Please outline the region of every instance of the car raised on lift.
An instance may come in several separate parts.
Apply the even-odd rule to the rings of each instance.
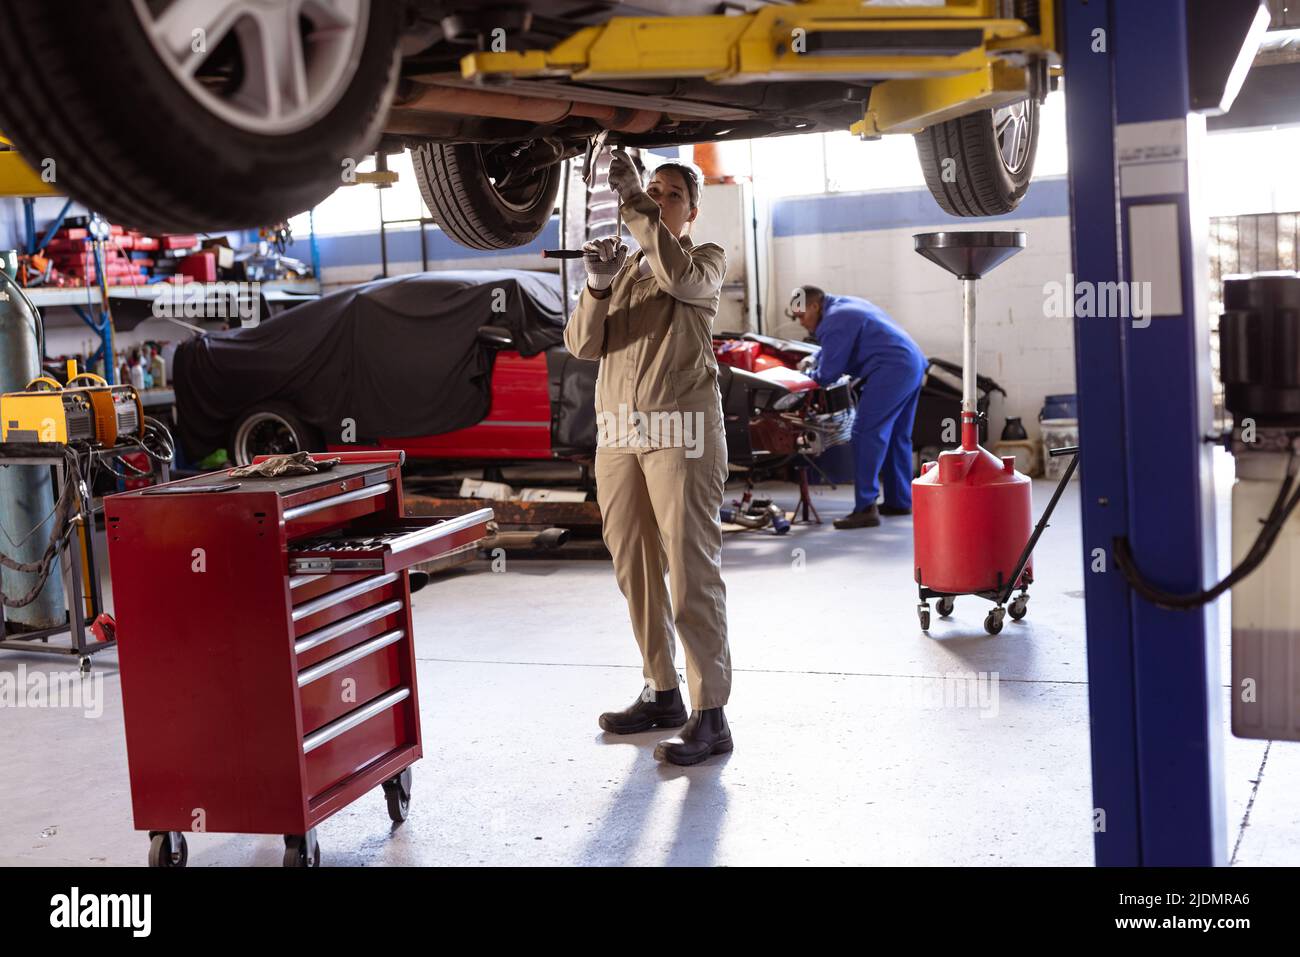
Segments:
[[[1038,107],[1059,68],[1053,3],[1036,0],[952,0],[940,6],[887,6],[817,0],[791,4],[741,0],[262,0],[66,0],[26,6],[0,29],[0,132],[0,176],[70,196],[113,220],[151,230],[195,231],[246,227],[280,220],[315,205],[348,180],[367,154],[410,150],[422,194],[437,224],[455,241],[477,250],[508,249],[532,241],[554,212],[564,160],[581,155],[602,130],[615,145],[654,147],[848,129],[867,137],[913,133],[928,185],[940,207],[957,216],[997,215],[1014,210],[1030,184],[1038,132]]]

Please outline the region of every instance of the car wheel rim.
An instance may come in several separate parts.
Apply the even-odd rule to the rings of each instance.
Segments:
[[[476,146],[479,168],[485,171],[488,185],[501,205],[521,213],[530,211],[545,192],[548,181],[549,169],[543,168],[515,179],[511,174],[510,163],[518,145],[502,144],[493,144],[489,146]]]
[[[179,84],[210,112],[231,125],[255,134],[280,135],[299,131],[318,121],[335,106],[355,75],[365,38],[370,0],[131,0],[147,39]]]
[[[302,441],[291,425],[282,417],[273,413],[263,412],[249,417],[240,426],[235,439],[235,456],[237,465],[248,465],[257,455],[286,454],[302,450]]]
[[[993,111],[992,117],[994,132],[998,142],[999,153],[1006,169],[1013,174],[1020,172],[1024,167],[1028,159],[1031,136],[1029,100],[1024,100]]]

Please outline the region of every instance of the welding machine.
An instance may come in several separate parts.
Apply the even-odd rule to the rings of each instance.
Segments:
[[[1016,621],[1027,614],[1028,586],[1033,581],[1031,553],[1065,486],[1061,483],[1036,528],[1032,520],[1031,479],[1016,470],[1014,456],[996,456],[978,445],[979,413],[977,399],[975,312],[976,284],[981,277],[1025,247],[1025,233],[1017,231],[919,233],[914,238],[916,251],[957,276],[963,285],[963,350],[960,448],[940,452],[936,462],[923,462],[921,475],[913,481],[914,570],[920,596],[918,614],[923,632],[930,626],[929,598],[937,598],[941,618],[953,611],[955,595],[977,595],[995,603],[983,625],[990,634],[1000,633],[1007,610]],[[1073,475],[1077,457],[1068,465],[1065,482]],[[1019,588],[1020,594],[1012,601],[1011,594]]]
[[[42,376],[32,380],[24,391],[0,394],[0,441],[7,443],[51,443],[66,444],[80,442],[111,448],[123,439],[141,438],[144,430],[143,408],[136,390],[129,385],[110,385],[101,377],[93,373],[75,373],[75,363],[69,363],[69,382],[66,388],[50,377]],[[89,381],[91,385],[76,385],[83,380]]]

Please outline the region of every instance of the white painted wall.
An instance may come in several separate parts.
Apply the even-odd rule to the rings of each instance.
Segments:
[[[912,236],[916,233],[952,228],[951,223],[922,227],[773,238],[771,279],[765,299],[765,332],[802,339],[803,329],[782,315],[793,286],[815,284],[832,293],[864,297],[882,308],[914,338],[925,354],[960,363],[962,351],[961,297],[959,280],[914,252]],[[1071,263],[1069,220],[1066,216],[999,221],[994,228],[1024,230],[1028,248],[1004,263],[979,284],[977,337],[979,372],[994,378],[1009,394],[1005,402],[997,395],[990,409],[990,439],[1000,436],[1004,415],[1020,415],[1032,439],[1037,437],[1037,417],[1045,395],[1075,392],[1075,377],[1072,321],[1044,316],[1044,284],[1050,281],[1064,282]]]

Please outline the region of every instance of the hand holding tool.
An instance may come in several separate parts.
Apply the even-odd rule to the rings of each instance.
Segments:
[[[609,134],[609,130],[603,130],[593,138],[589,146],[585,167],[584,181],[589,189],[593,186],[597,159],[605,147]],[[543,258],[558,259],[571,259],[584,258],[584,252],[580,250],[558,249],[544,249],[542,253]],[[621,196],[620,195],[620,206],[617,213],[615,236],[622,237]],[[618,151],[630,165],[631,163],[624,152]],[[633,165],[633,176],[637,175]]]
[[[616,237],[606,237],[587,242],[583,247],[584,261],[588,276],[588,283],[593,289],[600,291],[609,288],[615,277],[626,261],[628,247]]]
[[[642,191],[641,177],[634,163],[624,150],[617,148],[611,151],[611,159],[608,174],[608,180],[610,188],[617,192],[621,201],[626,201],[638,192]]]

